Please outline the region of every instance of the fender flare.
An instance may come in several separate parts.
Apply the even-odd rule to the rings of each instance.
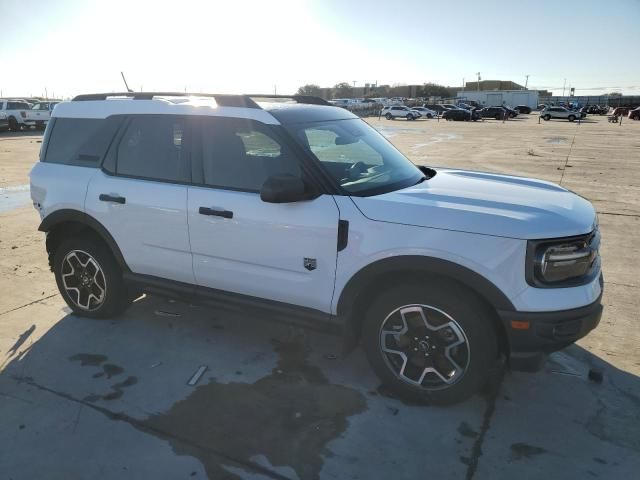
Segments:
[[[375,280],[399,272],[409,272],[417,274],[431,274],[448,277],[459,282],[477,293],[490,305],[497,311],[515,311],[516,309],[507,296],[494,284],[483,276],[468,268],[447,260],[432,257],[408,255],[386,258],[375,262],[363,268],[351,277],[341,292],[337,305],[337,314],[349,317],[359,295],[374,285]]]
[[[97,220],[91,216],[78,210],[70,209],[61,209],[53,212],[44,218],[38,228],[39,231],[48,233],[55,229],[55,227],[63,223],[69,222],[78,223],[86,226],[95,232],[107,245],[113,254],[120,267],[125,271],[130,271],[122,253],[116,242],[106,228]]]

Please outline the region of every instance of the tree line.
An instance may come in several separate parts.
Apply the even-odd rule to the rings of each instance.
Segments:
[[[445,98],[455,97],[458,88],[449,87],[429,82],[417,87],[416,96],[421,97],[439,96]],[[341,82],[328,89],[328,98],[350,98],[354,96],[354,88],[347,82]],[[366,98],[384,97],[395,96],[394,89],[399,88],[388,85],[375,86],[365,87],[364,96]],[[301,86],[295,94],[299,95],[322,96],[323,90],[321,87],[315,84],[308,84]]]

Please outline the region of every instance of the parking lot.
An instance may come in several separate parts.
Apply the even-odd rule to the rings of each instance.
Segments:
[[[218,311],[156,297],[142,297],[121,317],[108,320],[89,320],[70,315],[47,264],[43,233],[36,231],[40,219],[29,204],[28,171],[37,159],[41,132],[0,133],[0,418],[0,478],[22,479],[125,478],[369,479],[373,478],[538,479],[544,475],[562,479],[635,478],[640,467],[640,333],[637,327],[640,301],[640,122],[607,123],[606,117],[589,116],[581,124],[557,120],[540,123],[534,113],[506,121],[462,122],[371,119],[367,120],[416,163],[529,176],[556,182],[594,202],[600,218],[605,285],[604,316],[598,328],[576,345],[552,355],[540,373],[497,372],[494,384],[467,402],[446,408],[405,404],[380,387],[360,348],[345,356],[337,337],[231,311]],[[201,365],[208,367],[196,386],[187,383]]]

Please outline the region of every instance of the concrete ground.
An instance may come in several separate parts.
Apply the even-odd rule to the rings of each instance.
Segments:
[[[448,479],[635,478],[640,467],[640,334],[636,324],[640,301],[640,247],[640,122],[625,121],[622,126],[608,124],[605,117],[590,117],[580,125],[561,121],[539,122],[535,114],[505,122],[369,121],[417,163],[501,172],[544,178],[561,184],[593,201],[600,215],[605,282],[605,312],[600,326],[576,345],[554,354],[540,373],[505,372],[487,391],[448,409],[404,404],[379,386],[360,349],[344,358],[334,337],[228,311],[218,311],[152,297],[142,297],[120,318],[100,322],[72,316],[57,291],[46,261],[43,235],[37,231],[38,217],[28,203],[28,171],[36,160],[41,138],[36,132],[0,133],[0,453],[0,479],[151,478],[335,479],[442,478]],[[196,387],[186,384],[201,364],[208,368]],[[590,368],[603,373],[602,382],[588,380]]]

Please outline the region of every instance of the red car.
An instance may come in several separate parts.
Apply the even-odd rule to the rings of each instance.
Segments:
[[[611,114],[613,116],[620,116],[627,115],[630,109],[629,107],[615,107]]]
[[[638,120],[640,120],[640,107],[636,107],[635,109],[629,111],[628,116],[629,119]]]

